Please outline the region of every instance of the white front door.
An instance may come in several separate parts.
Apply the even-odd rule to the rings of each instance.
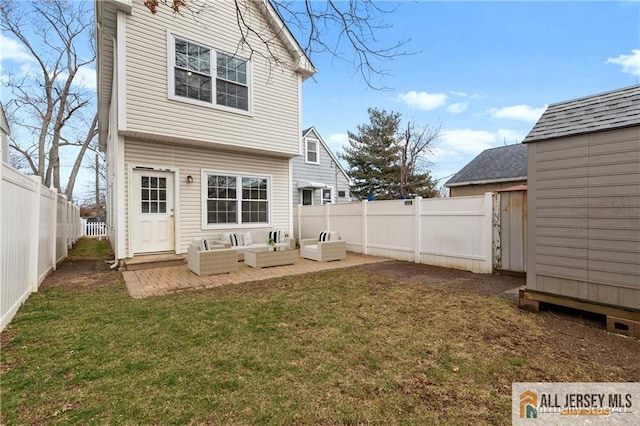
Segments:
[[[174,207],[173,198],[174,177],[173,173],[148,170],[133,170],[132,199],[132,242],[134,254],[145,253],[175,251],[174,239]]]

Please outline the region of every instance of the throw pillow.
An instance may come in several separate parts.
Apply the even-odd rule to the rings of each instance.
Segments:
[[[276,244],[282,242],[281,239],[281,231],[277,230],[278,231],[269,231],[269,236],[268,238],[272,239]]]
[[[206,250],[207,252],[210,248],[208,240],[204,239],[206,240],[203,240],[203,244],[205,252]]]
[[[329,241],[330,236],[330,232],[328,231],[322,231],[319,236],[319,237],[318,241],[321,242]]]
[[[242,237],[237,233],[231,233],[229,237],[230,237],[230,242],[232,247],[244,245],[242,243]]]
[[[249,245],[253,244],[253,241],[252,236],[250,232],[246,232],[242,234],[242,238],[244,243],[244,245]]]

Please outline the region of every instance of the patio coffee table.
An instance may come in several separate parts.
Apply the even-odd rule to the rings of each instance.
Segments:
[[[268,247],[257,247],[255,248],[246,248],[245,251],[244,262],[248,265],[255,268],[260,268],[293,264],[299,259],[299,250],[286,247],[278,247],[271,251]]]

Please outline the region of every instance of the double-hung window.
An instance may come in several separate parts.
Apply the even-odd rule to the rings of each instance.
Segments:
[[[206,173],[206,198],[205,225],[223,225],[232,224],[236,225],[247,224],[269,224],[269,179],[265,177],[242,176],[211,173]]]
[[[218,51],[206,46],[176,37],[171,37],[169,42],[173,43],[172,56],[173,67],[170,68],[170,96],[174,99],[188,99],[212,105],[216,105],[236,110],[249,111],[249,62],[245,59]]]
[[[306,163],[312,163],[319,164],[318,145],[318,141],[314,139],[306,139]]]

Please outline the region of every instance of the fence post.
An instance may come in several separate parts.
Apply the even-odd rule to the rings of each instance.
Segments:
[[[330,214],[329,210],[331,203],[326,203],[324,204],[325,208],[325,229],[327,230],[331,230],[330,223]]]
[[[368,249],[367,244],[368,246],[367,235],[367,205],[368,201],[363,199],[362,204],[362,253],[366,255],[367,253],[368,255]]]
[[[414,210],[415,232],[414,255],[414,263],[420,263],[421,237],[421,229],[422,197],[416,195],[414,202],[415,203]]]
[[[4,158],[3,145],[1,140],[0,143],[0,207],[7,201],[3,201],[2,196],[3,178],[4,168],[5,166],[4,162]],[[4,281],[3,271],[5,271],[5,267],[3,259],[3,255],[0,255],[0,283],[3,283]],[[3,237],[3,227],[0,222],[0,250],[4,252]],[[0,318],[4,317],[4,312],[0,312]],[[0,326],[0,330],[4,327]]]
[[[303,205],[299,204],[297,210],[298,221],[297,223],[298,227],[297,232],[298,240],[299,240],[303,238],[302,235],[302,219],[301,221],[302,213],[302,206]],[[300,244],[299,241],[298,242],[298,244]]]
[[[67,199],[65,195],[63,194],[57,194],[62,198],[64,209],[63,207],[62,211],[64,215],[63,222],[61,222],[65,225],[62,227],[62,232],[64,232],[64,238],[65,242],[64,247],[64,258],[66,259],[68,256],[68,245],[67,241],[68,239],[67,224],[68,220]]]
[[[42,189],[42,179],[38,176],[32,176],[31,179],[36,183],[36,187],[31,210],[31,235],[29,236],[30,240],[30,253],[28,278],[30,287],[32,292],[38,291],[39,282],[38,284],[39,249],[40,233],[41,231],[40,220]]]
[[[482,234],[483,240],[484,238],[483,244],[486,262],[485,269],[484,267],[486,273],[493,273],[493,221],[494,213],[493,211],[494,205],[493,201],[494,193],[488,191],[484,196],[484,214],[483,227],[484,231]]]
[[[57,271],[57,235],[58,231],[57,220],[57,202],[58,204],[57,189],[55,188],[50,188],[54,193],[54,198],[53,196],[54,203],[52,211],[52,238],[51,261],[53,271]]]

